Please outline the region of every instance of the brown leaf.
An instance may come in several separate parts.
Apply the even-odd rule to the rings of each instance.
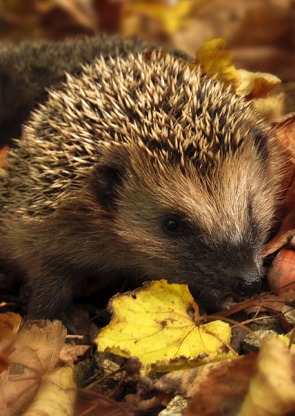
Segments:
[[[90,29],[95,30],[96,24],[97,24],[91,3],[90,1],[72,0],[50,0],[46,2],[51,4],[52,8],[59,7],[67,12],[72,17],[74,21],[78,23],[83,27]],[[37,11],[39,7],[41,11],[45,0],[35,0]]]
[[[266,245],[264,249],[264,256],[267,256],[273,253],[274,253],[284,246],[289,242],[291,236],[294,234],[295,230],[295,209],[293,208],[285,218],[283,221],[279,230],[275,237],[269,242]]]
[[[1,352],[8,348],[8,347],[12,342],[19,328],[20,323],[21,319],[20,315],[14,313],[8,312],[7,313],[1,314],[0,315],[0,352]]]
[[[247,392],[250,381],[256,372],[257,362],[257,354],[251,354],[237,359],[221,363],[213,368],[202,381],[199,386],[198,390],[191,400],[187,409],[184,413],[184,416],[217,416],[232,415],[236,414]]]
[[[287,345],[287,343],[278,337],[267,337],[262,342],[257,361],[257,371],[249,386],[249,390],[241,408],[236,416],[290,416],[295,414],[295,381],[294,377],[295,373],[294,368],[294,355],[292,356],[291,352]]]
[[[281,202],[278,206],[274,217],[280,219],[279,229],[277,234],[266,246],[264,250],[264,256],[266,256],[273,253],[286,244],[289,238],[295,231],[295,208],[294,210],[295,202],[295,115],[294,113],[283,117],[283,118],[274,125],[279,145],[283,150],[285,157],[284,175],[281,183],[282,195],[280,196]]]
[[[8,369],[0,374],[0,415],[16,414],[23,410],[31,401],[35,395],[44,374],[53,370],[56,366],[58,362],[60,352],[65,340],[66,330],[60,321],[37,321],[33,322],[28,321],[19,331],[15,340],[14,347],[9,357],[11,363]]]
[[[284,116],[279,120],[275,124],[275,130],[281,144],[284,148],[290,157],[294,165],[295,163],[295,153],[294,155],[295,149],[295,113],[291,113]]]
[[[271,289],[277,293],[281,293],[290,290],[295,290],[295,250],[281,249],[273,261],[268,273],[268,281]]]
[[[278,140],[279,144],[282,148],[286,158],[286,165],[284,168],[284,177],[282,185],[282,189],[286,191],[283,195],[283,203],[279,207],[279,211],[277,214],[280,218],[284,218],[294,208],[295,198],[295,112],[284,117],[275,124],[275,130]]]
[[[0,149],[0,169],[5,167],[5,166],[9,151],[9,147],[6,145],[1,148]]]
[[[219,366],[224,363],[211,363],[201,367],[184,370],[179,370],[168,373],[163,376],[153,384],[153,388],[158,392],[162,394],[172,394],[178,393],[188,398],[193,397],[199,390],[203,380],[207,379],[208,375],[214,368]]]
[[[90,346],[88,345],[78,345],[64,344],[62,348],[59,356],[60,360],[64,363],[67,363],[76,361],[79,356],[83,356],[88,350],[89,352]]]
[[[183,416],[223,416],[227,415],[248,416],[290,416],[294,414],[295,408],[295,393],[294,370],[294,359],[285,341],[276,337],[264,337],[259,354],[252,354],[227,362],[215,367],[202,382],[199,389],[190,402]]]
[[[74,381],[74,366],[66,366],[57,368],[44,376],[41,385],[33,402],[23,415],[26,416],[50,416],[54,414],[54,416],[73,416],[73,410],[76,394],[76,385]]]

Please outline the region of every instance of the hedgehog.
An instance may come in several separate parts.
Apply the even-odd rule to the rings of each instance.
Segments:
[[[261,285],[262,250],[271,226],[279,185],[280,156],[272,129],[258,117],[251,105],[217,80],[202,75],[199,68],[172,54],[155,50],[151,54],[132,52],[122,57],[119,53],[106,59],[102,55],[84,66],[78,75],[67,75],[67,80],[60,88],[51,90],[47,101],[38,107],[24,127],[22,136],[10,153],[6,173],[0,180],[1,246],[0,257],[11,267],[24,273],[31,290],[27,315],[32,318],[62,319],[66,323],[75,288],[90,276],[95,276],[96,284],[100,290],[114,286],[119,281],[134,279],[137,285],[149,279],[166,279],[171,282],[188,284],[201,300],[212,299],[219,305],[230,296],[239,299],[259,292]]]
[[[106,58],[112,53],[126,56],[131,51],[143,51],[148,47],[139,39],[127,40],[114,36],[105,36],[81,39],[71,38],[62,41],[50,42],[46,41],[32,42],[26,41],[16,44],[5,42],[0,42],[0,144],[8,143],[13,144],[12,139],[21,135],[21,126],[29,117],[31,111],[40,103],[46,101],[48,93],[47,88],[58,88],[66,79],[65,72],[75,75],[80,73],[82,65],[93,61],[95,57],[102,55]]]

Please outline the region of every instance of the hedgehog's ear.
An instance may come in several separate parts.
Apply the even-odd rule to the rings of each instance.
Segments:
[[[126,157],[123,156],[120,146],[104,150],[99,158],[99,162],[95,165],[94,178],[94,190],[101,205],[114,209],[116,205],[118,190],[122,184],[125,172],[126,161]]]

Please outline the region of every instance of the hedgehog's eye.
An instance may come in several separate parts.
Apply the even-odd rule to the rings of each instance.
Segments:
[[[163,226],[164,230],[168,235],[173,236],[177,236],[182,235],[186,226],[184,221],[179,215],[175,214],[167,214],[163,220]]]

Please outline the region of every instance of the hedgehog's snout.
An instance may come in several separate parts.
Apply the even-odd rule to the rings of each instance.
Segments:
[[[261,288],[262,283],[261,278],[259,271],[260,270],[254,269],[253,270],[249,270],[243,273],[243,275],[239,276],[235,286],[235,291],[238,295],[243,297],[247,297],[259,292]]]

